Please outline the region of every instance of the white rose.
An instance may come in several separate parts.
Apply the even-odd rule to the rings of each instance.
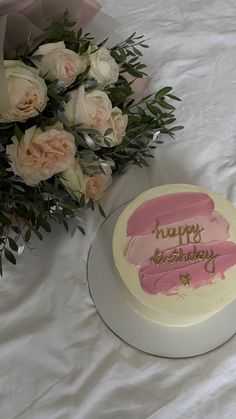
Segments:
[[[37,185],[40,181],[45,180],[51,177],[55,174],[63,171],[70,167],[74,159],[76,151],[75,140],[73,135],[63,129],[63,125],[58,123],[49,127],[44,131],[34,126],[25,131],[23,138],[19,140],[15,137],[12,138],[12,143],[6,147],[6,152],[9,158],[12,169],[14,173],[22,178],[27,185],[32,186]]]
[[[89,59],[90,69],[88,75],[89,78],[94,78],[104,87],[117,81],[119,76],[119,66],[114,59],[110,54],[107,48],[101,47],[94,52],[89,55]]]
[[[4,63],[5,73],[11,106],[9,110],[1,114],[0,115],[0,122],[19,121],[24,121],[29,118],[34,117],[45,108],[47,100],[47,87],[44,80],[39,75],[39,71],[32,67],[28,66],[17,60],[5,60]]]
[[[82,84],[79,88],[72,91],[70,99],[66,104],[65,109],[65,116],[69,125],[72,126],[78,124],[80,124],[88,128],[93,128],[99,130],[99,126],[105,124],[110,118],[112,109],[112,105],[110,100],[108,96],[105,92],[98,90],[94,90],[90,92],[86,92]]]
[[[78,75],[83,72],[88,64],[87,56],[80,56],[73,51],[66,48],[64,43],[62,40],[61,42],[49,43],[42,45],[34,52],[34,56],[40,55],[42,57],[39,62],[38,66],[40,70],[41,75],[47,79],[52,81],[57,79],[63,82],[66,87],[72,84]]]
[[[126,114],[122,114],[122,110],[117,107],[113,107],[111,114],[111,118],[103,125],[100,125],[99,130],[103,136],[107,130],[107,129],[111,128],[112,132],[106,135],[106,138],[109,142],[111,147],[115,146],[121,143],[126,132],[126,129],[128,121],[128,117]],[[102,146],[107,148],[107,144],[103,143]]]
[[[60,181],[71,196],[79,201],[81,197],[81,193],[85,193],[86,190],[84,180],[83,172],[80,165],[79,160],[80,159],[74,159],[74,160],[71,166],[60,174]]]

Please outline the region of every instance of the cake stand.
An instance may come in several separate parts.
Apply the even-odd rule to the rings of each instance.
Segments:
[[[164,357],[177,358],[196,356],[211,351],[224,343],[236,333],[236,300],[216,314],[204,321],[195,325],[184,327],[169,327],[160,325],[145,318],[134,309],[127,298],[127,293],[124,285],[117,271],[113,260],[112,247],[112,239],[114,227],[119,216],[127,204],[126,203],[113,212],[104,222],[97,234],[89,252],[87,267],[87,274],[91,296],[102,318],[109,328],[120,338],[132,346],[140,350],[150,354]]]

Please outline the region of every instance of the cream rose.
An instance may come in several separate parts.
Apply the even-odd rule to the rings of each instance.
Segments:
[[[105,92],[98,90],[94,90],[90,92],[86,92],[83,84],[79,88],[72,91],[70,99],[66,104],[64,113],[69,125],[72,126],[78,124],[85,126],[83,127],[98,129],[100,125],[104,125],[111,117],[112,105],[110,100],[108,96]]]
[[[121,143],[126,132],[126,129],[128,121],[128,117],[126,114],[122,114],[122,110],[117,107],[112,108],[111,117],[105,124],[100,124],[99,129],[99,130],[103,136],[107,130],[107,129],[111,128],[112,132],[106,135],[106,138],[109,142],[111,147],[115,146]],[[102,144],[103,147],[107,147],[107,144],[103,143]]]
[[[22,178],[27,185],[33,186],[37,185],[40,181],[48,179],[55,174],[63,171],[70,167],[74,159],[76,149],[74,136],[70,133],[64,130],[62,124],[58,123],[53,126],[47,128],[45,132],[35,126],[25,131],[24,137],[19,142],[16,137],[12,138],[13,144],[7,146],[6,152],[9,157],[11,167],[14,173]]]
[[[89,78],[94,78],[104,87],[117,81],[119,76],[119,66],[114,59],[110,54],[107,48],[102,47],[89,54],[89,59],[90,69],[88,75]]]
[[[72,165],[60,174],[60,181],[71,196],[79,201],[81,197],[81,193],[85,193],[85,186],[83,172],[80,165],[79,159],[74,159]]]
[[[38,55],[42,56],[39,62],[38,66],[40,70],[41,75],[47,79],[52,81],[57,79],[63,82],[66,87],[72,84],[78,75],[83,72],[88,64],[88,60],[87,56],[80,56],[73,51],[65,47],[65,44],[62,40],[61,42],[49,43],[42,45],[34,52],[34,56]]]
[[[47,100],[47,88],[44,80],[39,75],[39,71],[32,67],[28,66],[17,60],[5,60],[4,64],[6,80],[10,99],[11,107],[7,112],[0,114],[0,122],[17,121],[24,121],[35,116],[45,108]]]
[[[102,164],[105,174],[101,173],[90,176],[85,176],[84,178],[86,194],[91,198],[95,200],[100,200],[102,197],[105,190],[111,185],[112,181],[112,171],[109,165]]]
[[[70,167],[66,170],[60,174],[60,180],[63,185],[69,194],[73,197],[79,201],[81,197],[81,193],[85,195],[85,199],[87,202],[89,197],[95,200],[100,200],[105,190],[109,187],[112,182],[112,171],[110,167],[103,162],[99,162],[103,167],[105,174],[101,173],[95,174],[90,176],[84,175],[79,159],[75,159]]]

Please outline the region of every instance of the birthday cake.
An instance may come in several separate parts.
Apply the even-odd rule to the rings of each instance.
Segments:
[[[200,187],[189,185],[167,185],[147,190],[131,202],[124,210],[118,218],[113,235],[113,253],[116,267],[124,284],[125,298],[139,314],[161,325],[176,327],[190,326],[205,320],[222,310],[236,298],[236,209],[224,198]]]

